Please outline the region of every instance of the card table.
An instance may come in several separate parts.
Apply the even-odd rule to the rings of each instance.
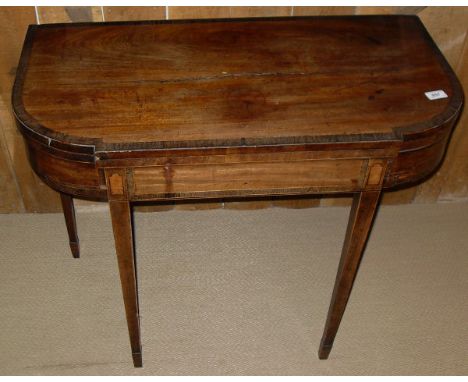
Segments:
[[[319,358],[326,359],[329,355],[346,306],[382,192],[423,181],[436,170],[443,158],[449,138],[463,104],[463,92],[459,81],[417,16],[359,16],[150,21],[31,25],[27,32],[12,94],[12,103],[18,127],[23,136],[32,168],[45,183],[60,193],[73,257],[80,257],[73,198],[106,201],[109,205],[134,367],[142,366],[137,273],[133,241],[132,204],[141,201],[164,201],[318,194],[353,194],[354,198],[329,310],[319,350]]]

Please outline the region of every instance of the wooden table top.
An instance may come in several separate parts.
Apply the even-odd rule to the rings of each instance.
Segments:
[[[454,74],[416,16],[366,16],[362,17],[314,17],[216,20],[197,20],[35,25],[29,27],[13,93],[13,105],[18,119],[31,133],[75,147],[114,151],[133,149],[267,145],[300,143],[383,140],[399,140],[406,131],[422,131],[439,125],[453,116],[462,104],[461,88]],[[449,97],[430,101],[424,92],[442,89]]]

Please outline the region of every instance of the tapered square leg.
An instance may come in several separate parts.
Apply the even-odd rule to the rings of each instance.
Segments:
[[[80,256],[79,241],[77,231],[75,212],[73,200],[72,196],[60,192],[62,206],[69,238],[69,243],[72,254],[74,258],[79,258]]]
[[[142,354],[140,329],[136,263],[134,251],[132,222],[131,213],[131,208],[128,201],[109,201],[118,265],[125,308],[133,360],[134,367],[142,367]]]
[[[330,352],[350,295],[352,287],[372,224],[378,205],[380,194],[380,190],[374,191],[364,191],[355,195],[352,206],[340,262],[325,327],[319,350],[319,359],[327,359]]]

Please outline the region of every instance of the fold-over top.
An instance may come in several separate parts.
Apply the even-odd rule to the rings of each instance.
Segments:
[[[253,19],[157,21],[112,23],[56,24],[30,26],[23,51],[13,92],[13,106],[21,127],[34,136],[78,150],[109,151],[144,149],[264,145],[404,139],[405,135],[435,128],[456,114],[462,103],[461,88],[454,74],[416,16],[368,16],[364,17],[314,17]],[[446,98],[429,99],[425,92],[442,90]]]

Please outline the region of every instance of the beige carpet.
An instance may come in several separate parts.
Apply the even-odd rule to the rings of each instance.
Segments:
[[[109,218],[106,212],[81,212],[77,217],[83,257],[75,261],[69,252],[65,227],[60,214],[36,215],[0,215],[0,374],[79,375],[110,374],[216,375],[439,374],[468,374],[468,280],[468,204],[383,206],[378,217],[344,318],[329,360],[318,361],[317,351],[328,307],[348,215],[348,208],[318,208],[299,210],[277,208],[253,211],[216,210],[191,212],[175,211],[135,215],[141,304],[144,368],[135,370],[132,365]]]

